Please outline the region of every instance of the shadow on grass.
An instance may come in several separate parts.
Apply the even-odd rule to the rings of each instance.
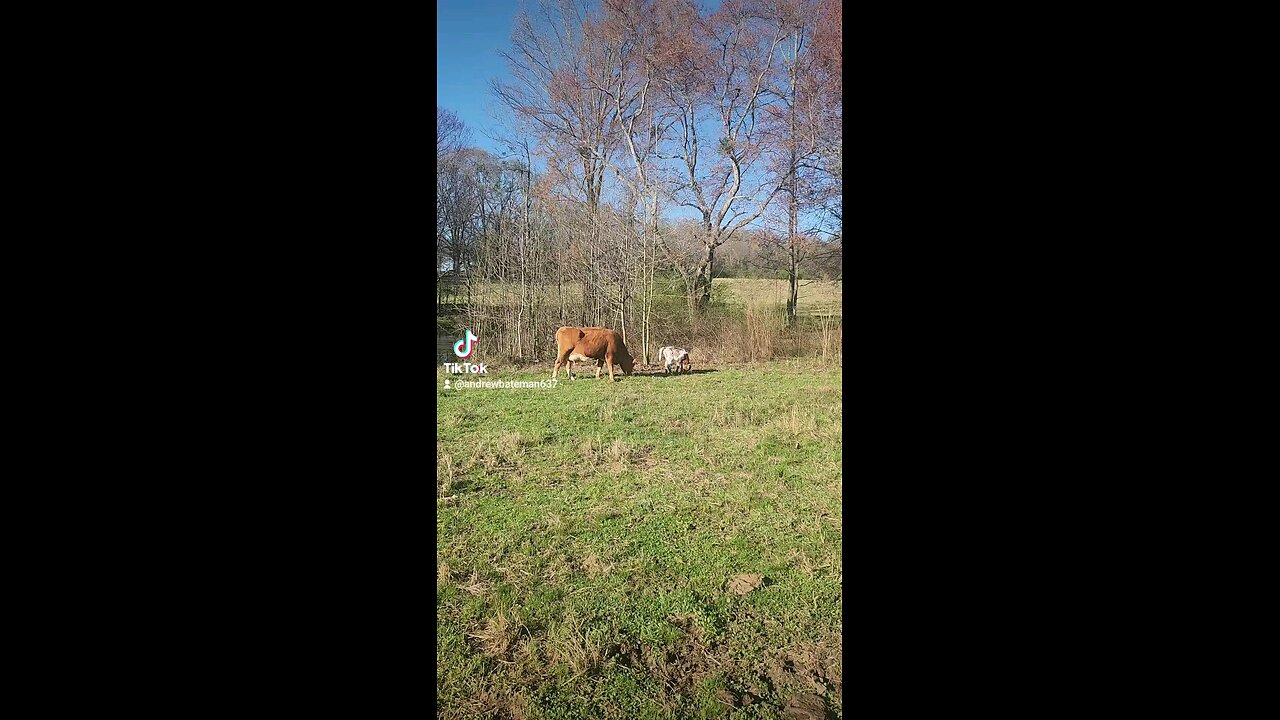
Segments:
[[[646,371],[642,373],[637,372],[637,375],[652,377],[673,378],[683,375],[691,375],[708,374],[718,372],[716,369],[693,369],[686,373],[666,373],[661,370]]]
[[[636,378],[645,377],[675,378],[680,375],[694,375],[715,373],[720,371],[713,369],[694,369],[687,373],[664,373],[661,369],[651,370],[642,370],[636,369],[630,377]],[[593,372],[589,373],[579,374],[575,371],[573,378],[575,382],[581,380],[597,380]],[[628,379],[625,373],[615,372],[615,379],[620,380]],[[608,377],[607,373],[602,372],[600,379],[608,381]],[[563,374],[560,379],[568,379]]]

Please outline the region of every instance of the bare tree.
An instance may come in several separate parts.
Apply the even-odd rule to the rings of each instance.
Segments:
[[[490,197],[484,191],[479,175],[488,155],[482,151],[469,148],[453,152],[442,160],[437,171],[437,198],[441,211],[438,232],[442,234],[443,254],[454,282],[462,281],[466,273],[475,264],[477,239],[484,234],[484,203]]]
[[[470,138],[470,134],[464,123],[459,119],[455,113],[445,108],[437,106],[437,125],[436,129],[437,145],[437,160],[457,151],[466,146]]]
[[[689,58],[662,81],[663,98],[676,115],[674,154],[665,157],[679,161],[681,170],[668,176],[672,180],[669,191],[677,204],[695,209],[701,216],[701,252],[691,265],[675,264],[685,282],[691,311],[705,307],[710,301],[716,248],[762,216],[787,179],[763,170],[759,115],[767,99],[765,83],[787,32],[785,26],[770,15],[767,4],[750,0],[726,0],[715,14],[695,25],[699,54]],[[715,135],[705,137],[711,127]]]
[[[483,349],[521,360],[547,357],[556,326],[607,324],[620,330],[628,344],[641,343],[638,357],[647,363],[658,344],[694,335],[718,270],[747,271],[749,260],[761,255],[792,278],[788,314],[795,319],[799,281],[838,269],[840,226],[839,61],[838,28],[823,27],[841,8],[832,0],[726,0],[716,13],[703,18],[691,0],[599,0],[598,10],[589,11],[586,0],[542,0],[518,17],[507,58],[512,80],[491,83],[504,122],[500,158],[468,146],[470,134],[455,114],[437,107],[437,271],[458,280],[465,318],[480,335]],[[697,219],[677,220],[663,215],[680,206],[694,209]]]
[[[461,248],[452,241],[458,237],[458,227],[455,223],[457,206],[446,197],[457,190],[456,177],[451,177],[449,166],[457,152],[462,149],[469,138],[469,132],[464,123],[450,110],[437,105],[437,125],[436,129],[437,145],[437,269],[437,292],[443,292],[443,273],[439,259],[447,255],[452,255],[452,270],[455,280],[459,269],[457,251]]]
[[[618,246],[632,272],[628,282],[619,283],[620,289],[639,288],[642,358],[647,364],[651,347],[656,350],[651,335],[654,280],[657,264],[657,230],[660,213],[660,189],[653,168],[659,146],[675,121],[672,115],[658,104],[655,80],[678,66],[693,48],[691,30],[698,17],[695,9],[681,0],[603,0],[601,21],[592,28],[601,40],[600,56],[606,71],[590,78],[594,89],[604,94],[611,106],[610,126],[619,134],[630,172],[614,164],[608,155],[600,154],[597,159],[607,164],[624,187],[628,217],[636,218],[637,241]],[[621,292],[620,301],[624,314],[629,293]]]
[[[602,56],[602,43],[593,33],[588,11],[579,0],[540,0],[536,17],[523,10],[517,15],[511,51],[503,53],[514,80],[510,82],[493,81],[492,88],[500,102],[525,121],[526,128],[539,139],[548,167],[548,172],[575,190],[576,200],[583,203],[589,220],[581,253],[575,253],[583,279],[583,290],[587,300],[579,322],[586,325],[602,321],[608,302],[600,289],[605,283],[602,265],[605,251],[600,241],[600,210],[604,189],[606,162],[615,149],[616,137],[610,122],[610,103],[598,87],[604,83],[608,71]]]
[[[813,232],[805,232],[800,226],[802,215],[823,206],[830,195],[830,175],[821,164],[823,143],[830,125],[830,92],[823,82],[813,45],[820,13],[818,0],[779,0],[770,6],[775,21],[787,32],[780,49],[780,62],[767,81],[768,92],[775,101],[765,106],[762,125],[773,151],[776,173],[784,178],[782,195],[785,201],[786,231],[783,240],[784,269],[790,282],[786,308],[788,326],[794,326],[798,316],[798,296],[801,264],[807,259],[817,259],[826,251],[805,238],[819,237]]]
[[[818,0],[818,22],[814,39],[815,73],[823,100],[822,105],[826,111],[820,124],[821,156],[819,167],[830,176],[833,182],[833,191],[829,197],[828,212],[836,222],[834,235],[840,242],[842,238],[842,210],[841,206],[842,182],[842,6],[840,0]]]

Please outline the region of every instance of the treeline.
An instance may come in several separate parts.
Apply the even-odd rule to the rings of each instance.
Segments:
[[[608,0],[589,6],[574,0],[545,1],[518,16],[506,57],[512,80],[490,86],[508,121],[497,139],[504,150],[498,155],[472,147],[470,131],[446,107],[437,109],[437,269],[443,314],[477,329],[487,350],[520,359],[544,359],[553,330],[562,324],[606,325],[621,330],[634,354],[646,362],[657,346],[727,319],[716,310],[711,280],[719,276],[787,278],[790,289],[780,327],[796,333],[800,328],[798,288],[804,278],[841,278],[842,237],[841,158],[841,8],[838,0],[725,0],[715,13],[703,16],[689,0]],[[672,304],[667,279],[678,278],[680,297]]]

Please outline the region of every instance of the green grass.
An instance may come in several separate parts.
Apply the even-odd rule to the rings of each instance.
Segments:
[[[671,377],[635,375],[612,384],[589,373],[550,389],[442,389],[445,375],[437,369],[437,686],[440,718],[781,718],[789,702],[825,703],[834,717],[841,707],[841,382],[839,372],[795,362]],[[743,572],[764,576],[763,587],[741,596],[725,592],[726,581]],[[518,372],[492,368],[484,379],[549,380],[550,368]]]

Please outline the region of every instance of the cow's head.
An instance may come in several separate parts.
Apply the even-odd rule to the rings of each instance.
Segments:
[[[631,376],[634,365],[634,359],[628,356],[627,356],[619,360],[619,364],[626,375]]]

